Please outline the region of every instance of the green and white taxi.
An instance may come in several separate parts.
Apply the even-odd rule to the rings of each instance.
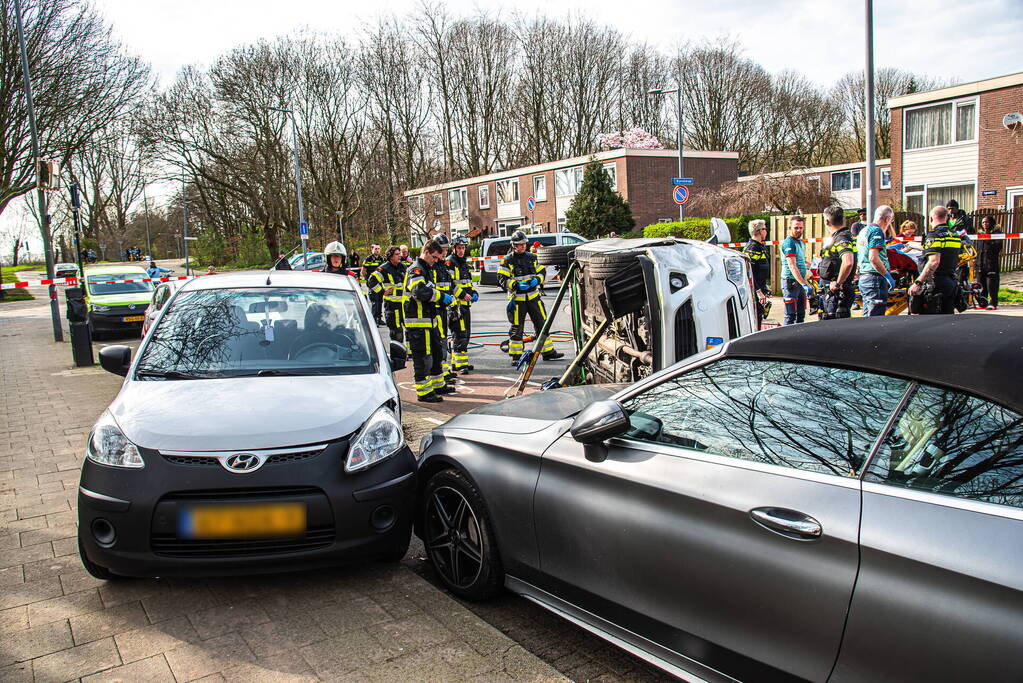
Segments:
[[[149,276],[144,269],[138,266],[112,265],[110,266],[86,266],[84,279],[86,300],[88,305],[90,330],[92,334],[108,332],[127,332],[141,330],[152,295],[153,283],[141,281]]]

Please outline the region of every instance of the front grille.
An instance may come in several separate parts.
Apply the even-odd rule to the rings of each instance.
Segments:
[[[151,547],[155,554],[180,557],[227,557],[310,551],[329,546],[334,540],[334,527],[309,529],[302,538],[222,540],[205,540],[181,539],[172,534],[153,534],[150,539]]]
[[[102,315],[115,316],[142,315],[146,313],[148,306],[147,304],[135,304],[133,308],[129,308],[129,305],[117,305],[109,306],[109,310],[97,312]]]
[[[205,457],[190,457],[161,454],[165,460],[173,464],[189,466],[198,466],[219,465],[219,461],[215,458]]]
[[[334,519],[331,507],[323,491],[315,487],[254,487],[238,489],[215,489],[174,492],[163,497],[155,507],[150,536],[150,548],[158,555],[188,558],[240,557],[271,554],[304,552],[327,547],[334,542],[335,534]],[[177,535],[177,518],[182,506],[186,508],[195,503],[209,503],[280,502],[305,502],[307,509],[307,529],[302,536],[279,538],[226,539],[200,539],[182,538]]]
[[[268,465],[283,464],[305,460],[314,457],[323,451],[321,449],[316,451],[310,451],[294,453],[280,454],[274,455],[269,458],[266,463]]]
[[[165,454],[161,453],[162,456],[166,461],[176,465],[191,466],[217,466],[221,464],[218,459],[214,457],[205,457],[185,456]],[[306,460],[314,457],[320,454],[324,449],[294,453],[278,454],[269,457],[264,464],[271,465],[287,464]]]

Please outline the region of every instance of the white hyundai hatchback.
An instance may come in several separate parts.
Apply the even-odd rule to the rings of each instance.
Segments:
[[[405,364],[405,347],[382,342],[364,296],[350,277],[308,272],[275,271],[231,274],[188,281],[168,300],[133,360],[127,346],[109,346],[99,352],[103,368],[126,377],[119,394],[93,427],[81,476],[79,502],[79,546],[85,568],[96,577],[234,574],[330,565],[366,558],[401,559],[409,544],[416,464],[401,431],[399,394],[391,373]]]

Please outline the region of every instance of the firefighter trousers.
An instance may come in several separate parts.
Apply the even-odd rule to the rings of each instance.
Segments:
[[[385,319],[391,340],[404,344],[404,329],[402,325],[403,306],[401,302],[384,301],[385,313]]]
[[[532,321],[535,332],[539,333],[547,317],[546,311],[542,299],[538,296],[525,301],[516,301],[510,302],[507,312],[510,325],[508,352],[513,358],[517,358],[523,354],[524,350],[523,338],[525,321],[527,317]],[[552,340],[548,337],[544,342],[541,352],[546,354],[555,350]]]
[[[452,338],[452,367],[455,372],[468,368],[469,360],[467,352],[471,334],[471,317],[469,305],[459,304],[450,307],[448,313],[448,324]]]
[[[435,326],[442,343],[442,357],[441,362],[443,375],[447,375],[453,373],[451,354],[449,348],[449,336],[448,319],[450,307],[441,307],[435,321]]]
[[[442,388],[445,384],[442,369],[443,347],[439,332],[435,326],[425,327],[406,328],[406,335],[412,356],[415,388],[418,397],[426,396],[436,389]]]

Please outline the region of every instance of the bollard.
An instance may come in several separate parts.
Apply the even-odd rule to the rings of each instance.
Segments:
[[[69,322],[73,357],[76,367],[89,367],[94,364],[91,335],[88,320],[88,307],[84,297],[84,289],[76,287],[69,287],[65,291],[67,301],[66,308],[66,314]]]

